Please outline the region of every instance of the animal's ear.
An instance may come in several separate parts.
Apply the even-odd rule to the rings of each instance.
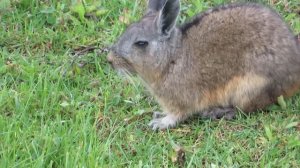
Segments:
[[[160,9],[159,14],[157,18],[156,23],[161,34],[165,36],[169,36],[176,25],[176,21],[180,11],[180,4],[179,0],[166,0],[162,8]],[[158,0],[152,0],[155,1],[160,1]],[[161,0],[163,1],[165,0]]]
[[[163,7],[165,4],[167,0],[148,0],[148,8],[146,14],[159,12]]]

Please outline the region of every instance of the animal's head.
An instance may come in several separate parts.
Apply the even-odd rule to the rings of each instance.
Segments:
[[[177,17],[179,13],[180,7],[179,0],[148,0],[148,8],[146,12],[139,22],[131,24],[119,39],[113,47],[107,58],[114,68],[122,72],[138,73],[143,78],[151,78],[148,80],[151,80],[161,73],[160,71],[168,64],[168,56],[170,53],[176,42],[176,30],[175,26]]]

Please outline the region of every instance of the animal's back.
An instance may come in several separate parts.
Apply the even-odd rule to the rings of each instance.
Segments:
[[[229,105],[238,106],[246,111],[251,111],[258,108],[262,108],[275,101],[279,95],[290,96],[298,90],[300,86],[300,52],[299,45],[288,27],[283,21],[279,15],[270,9],[256,4],[249,4],[247,5],[230,5],[213,9],[202,14],[196,17],[194,21],[182,26],[181,29],[186,44],[191,50],[189,61],[192,73],[191,80],[195,83],[202,85],[201,90],[205,93],[201,102],[194,102],[200,104],[200,109],[206,106],[224,106]]]

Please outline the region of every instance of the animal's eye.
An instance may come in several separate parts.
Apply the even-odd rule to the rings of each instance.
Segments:
[[[145,47],[149,44],[148,43],[147,41],[139,41],[135,42],[135,45],[139,47]]]

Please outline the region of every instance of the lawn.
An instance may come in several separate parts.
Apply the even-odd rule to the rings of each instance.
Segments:
[[[174,129],[157,132],[150,130],[147,125],[151,118],[150,111],[154,111],[160,108],[136,78],[134,84],[116,74],[106,61],[107,49],[125,29],[128,24],[139,19],[146,6],[145,0],[24,0],[0,0],[0,7],[0,167],[145,167],[300,167],[300,93],[286,101],[287,108],[283,109],[277,105],[272,105],[269,112],[261,112],[249,115],[240,114],[237,119],[232,121],[220,120],[216,121],[193,119]],[[271,0],[261,2],[271,6],[277,10],[291,27],[295,34],[300,33],[300,0]],[[183,22],[197,13],[219,4],[227,3],[223,0],[184,0],[182,4],[182,12],[179,22]]]

